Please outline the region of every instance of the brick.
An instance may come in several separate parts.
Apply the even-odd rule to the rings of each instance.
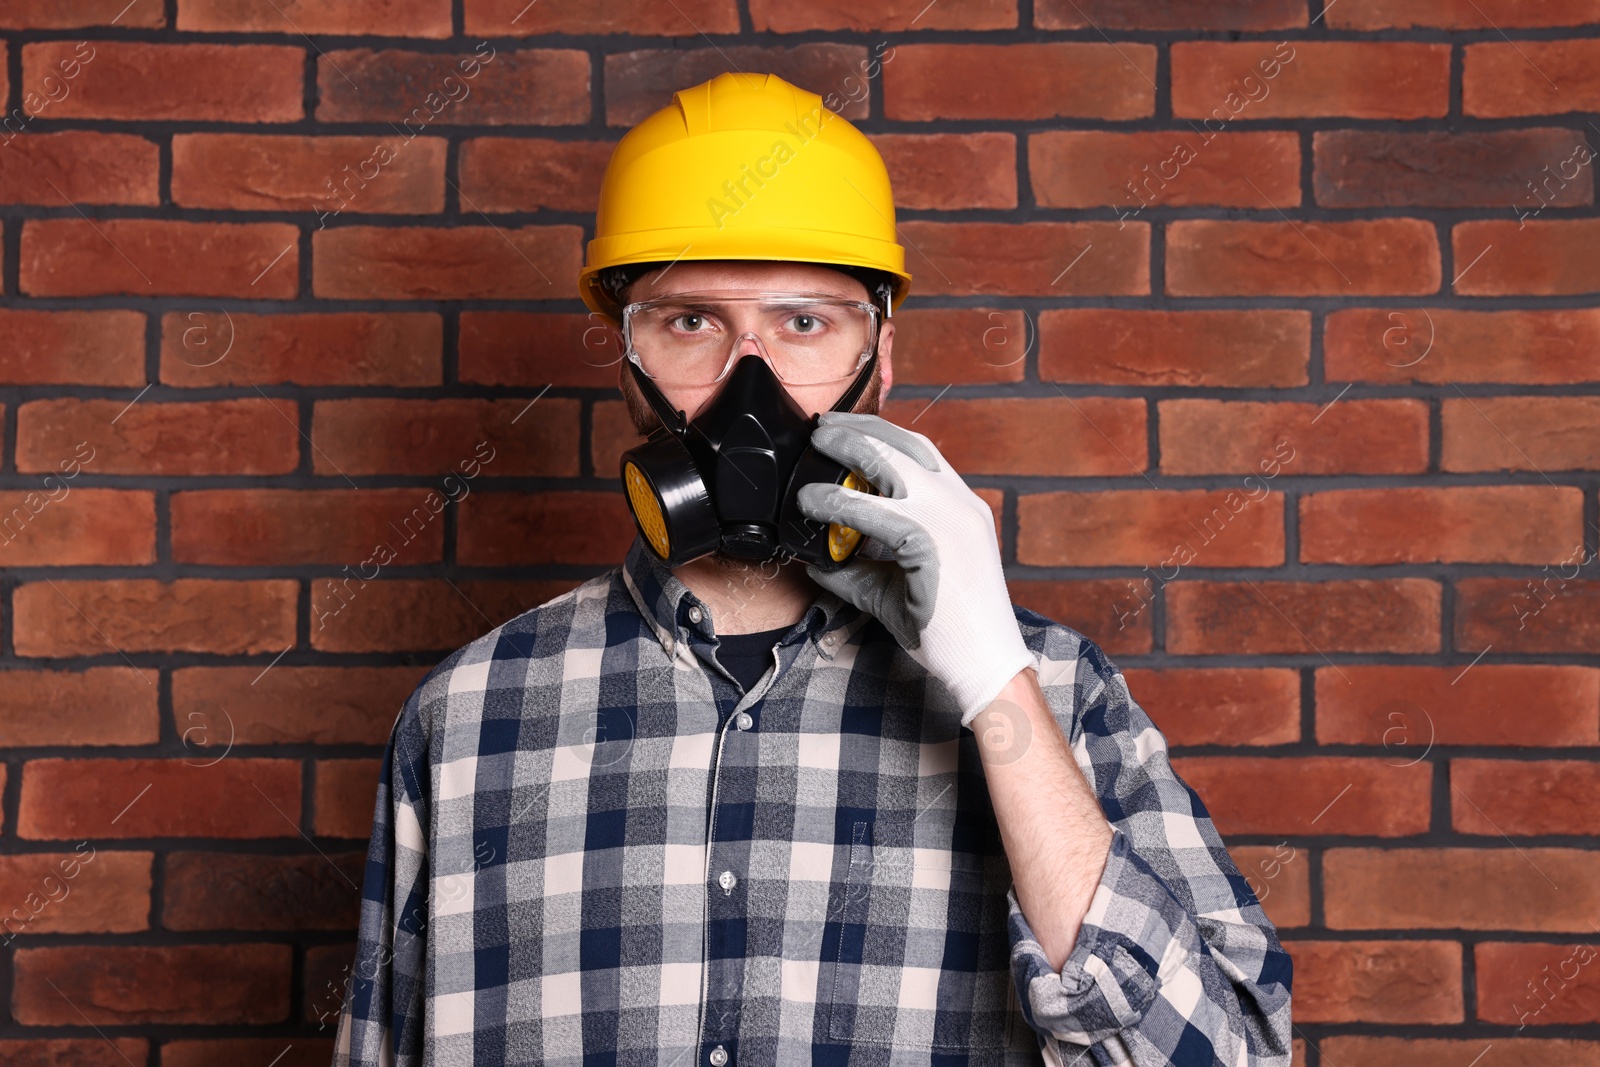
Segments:
[[[299,583],[293,580],[230,581],[182,577],[170,582],[147,579],[36,582],[19,585],[13,594],[14,649],[19,656],[99,655],[120,652],[207,652],[216,654],[279,653],[294,642],[294,613]]]
[[[1202,118],[1209,130],[1238,119],[1337,117],[1377,119],[1411,119],[1443,116],[1447,113],[1450,44],[1361,41],[1298,41],[1272,43],[1254,40],[1246,42],[1212,41],[1176,42],[1170,47],[1172,110],[1175,117]]]
[[[926,435],[962,475],[995,474],[1084,476],[1137,474],[1147,467],[1144,401],[1131,398],[1085,397],[1073,399],[1059,396],[1038,398],[1005,397],[997,398],[888,400],[882,407],[883,418]]]
[[[1014,209],[1017,205],[1016,135],[1005,132],[992,131],[969,133],[879,134],[869,136],[888,169],[897,208],[913,210]]]
[[[896,313],[894,320],[896,327],[891,353],[894,385],[918,385],[974,384],[1023,381],[1027,355],[1040,347],[1040,331],[1027,312],[1015,309],[913,307]]]
[[[7,340],[0,348],[0,385],[143,386],[144,382],[145,316],[140,312],[121,310],[42,311],[0,308],[0,332]]]
[[[1006,583],[1013,603],[1068,626],[1092,640],[1110,655],[1143,655],[1153,650],[1152,613],[1133,614],[1123,609],[1119,618],[1118,598],[1127,596],[1126,579],[1096,579],[1068,581],[1012,579]]]
[[[1300,155],[1298,135],[1292,131],[1217,132],[1181,129],[1132,133],[1105,131],[1041,131],[1029,137],[1029,173],[1037,203],[1044,207],[1081,208],[1112,206],[1120,219],[1132,217],[1147,207],[1211,205],[1266,209],[1300,205]]]
[[[0,144],[0,200],[9,203],[25,203],[57,208],[73,204],[111,204],[158,205],[159,147],[151,140],[127,134],[71,130],[53,133],[23,133]]]
[[[0,559],[9,567],[125,564],[138,565],[156,563],[155,499],[152,492],[73,487],[67,479],[52,473],[37,490],[0,490]]]
[[[1600,39],[1572,40],[1543,40],[1493,41],[1466,45],[1463,54],[1462,107],[1464,115],[1490,118],[1529,115],[1600,111]]]
[[[1425,401],[1407,398],[1353,399],[1324,403],[1196,399],[1161,401],[1158,405],[1161,447],[1161,468],[1166,474],[1247,473],[1256,477],[1242,487],[1257,494],[1282,471],[1298,475],[1354,473],[1421,473],[1428,467],[1428,410]]]
[[[1305,562],[1375,565],[1395,563],[1543,563],[1560,561],[1583,537],[1583,490],[1576,487],[1522,485],[1498,486],[1413,487],[1327,491],[1299,498],[1300,559]]]
[[[22,51],[22,84],[41,87],[46,76],[70,76],[71,91],[57,101],[48,101],[49,118],[85,118],[142,121],[162,120],[255,123],[293,122],[303,118],[304,52],[303,47],[255,44],[154,43],[139,41],[97,41],[88,46],[68,39],[24,44]],[[44,109],[29,105],[25,94],[24,105],[32,114]]]
[[[445,53],[363,49],[329,51],[318,58],[316,118],[321,122],[385,122],[399,125],[397,131],[412,138],[431,125],[575,125],[590,121],[590,61],[587,52],[571,49],[498,50],[484,42],[477,50]]]
[[[1535,6],[1513,0],[1346,0],[1335,9],[1328,9],[1327,24],[1332,27],[1362,30],[1391,28],[1434,27],[1450,29],[1498,29],[1506,27],[1574,26],[1594,22],[1600,15],[1593,0],[1547,0]]]
[[[1148,224],[1111,222],[957,223],[911,220],[897,226],[907,249],[907,266],[916,276],[920,295],[1076,296],[1081,295],[1148,295],[1150,291],[1150,236]]]
[[[1474,133],[1443,131],[1404,133],[1374,130],[1317,131],[1314,136],[1314,189],[1318,205],[1332,207],[1424,206],[1445,208],[1510,207],[1520,217],[1547,202],[1557,207],[1593,204],[1593,183],[1564,181],[1558,175],[1547,174],[1569,161],[1581,139],[1571,131],[1554,127]],[[1545,191],[1536,193],[1530,183]]]
[[[1591,470],[1600,467],[1600,397],[1502,397],[1444,398],[1441,409],[1442,437],[1440,469],[1450,471],[1516,471]]]
[[[1329,1063],[1358,1063],[1366,1067],[1459,1067],[1481,1054],[1478,1067],[1523,1067],[1528,1064],[1543,1067],[1588,1067],[1600,1053],[1600,1042],[1561,1039],[1541,1040],[1497,1035],[1489,1048],[1478,1038],[1463,1039],[1339,1035],[1322,1038],[1319,1044]]]
[[[660,5],[641,0],[629,3],[588,4],[580,0],[545,0],[530,6],[526,0],[465,0],[465,33],[480,36],[531,36],[551,34],[599,34],[620,33],[651,36],[686,36],[707,33],[737,34],[740,30],[738,12],[734,0],[677,0],[677,7]]]
[[[167,877],[161,922],[169,930],[346,930],[357,925],[365,856],[355,853],[296,855],[251,855],[217,852],[175,852],[166,858]]]
[[[1463,1021],[1462,946],[1454,941],[1395,940],[1373,941],[1296,941],[1284,943],[1294,962],[1294,1012],[1298,1021],[1313,1023],[1457,1023]]]
[[[1343,665],[1337,673],[1325,666],[1315,671],[1316,737],[1319,744],[1382,745],[1392,760],[1407,762],[1435,744],[1513,747],[1593,746],[1600,742],[1600,671],[1588,667],[1534,664],[1477,663],[1470,668],[1415,665]],[[1512,707],[1519,709],[1515,717],[1505,714]]]
[[[32,296],[84,296],[127,294],[142,296],[230,296],[255,299],[287,299],[298,295],[298,228],[284,223],[191,222],[166,219],[106,219],[58,218],[29,220],[22,227],[19,282],[22,293]]]
[[[1452,251],[1459,268],[1454,291],[1461,295],[1491,296],[1509,294],[1550,295],[1585,294],[1600,290],[1600,264],[1591,253],[1600,237],[1600,219],[1521,221],[1496,219],[1462,222],[1451,229]]]
[[[1330,849],[1323,855],[1324,915],[1329,929],[1433,929],[1518,930],[1580,932],[1590,928],[1587,920],[1600,916],[1600,856],[1572,849],[1466,848],[1368,849]],[[1460,804],[1458,792],[1452,788],[1452,805]],[[1504,797],[1494,803],[1497,816]]]
[[[408,488],[307,490],[299,489],[225,489],[178,492],[170,497],[172,553],[175,562],[229,566],[286,566],[317,563],[354,565],[362,570],[441,562],[443,546],[443,509],[448,499],[438,491]]]
[[[516,227],[467,226],[448,228],[346,226],[318,231],[313,235],[314,291],[318,297],[336,299],[452,300],[457,299],[560,299],[574,296],[581,262],[581,228],[561,225]]]
[[[1284,561],[1283,503],[1280,499],[1255,500],[1238,490],[1197,490],[1117,490],[1020,494],[1018,501],[1017,562],[1028,565],[1066,567],[1105,566],[1157,567],[1158,574],[1170,567],[1240,567],[1281,565]]]
[[[17,412],[18,440],[16,460],[19,471],[50,471],[84,441],[93,450],[91,460],[84,465],[97,474],[283,474],[298,466],[300,444],[297,411],[292,401],[245,397],[239,399],[183,403],[65,398],[34,401],[23,405]]]
[[[1477,983],[1477,1018],[1489,1023],[1518,1024],[1519,1031],[1526,1026],[1547,1026],[1565,1023],[1591,1024],[1600,1020],[1600,967],[1594,967],[1596,950],[1592,940],[1576,944],[1481,942],[1473,946]]]
[[[1153,669],[1129,668],[1124,671],[1128,686],[1136,701],[1158,725],[1171,746],[1216,745],[1234,746],[1287,744],[1300,740],[1300,683],[1297,671],[1280,668],[1251,669],[1239,668]]]
[[[17,950],[14,959],[13,1016],[24,1025],[142,1024],[261,1024],[287,1021],[293,948],[287,944],[232,944],[224,945],[77,945]]]
[[[463,311],[460,316],[458,376],[461,381],[479,384],[542,387],[616,388],[622,354],[619,335],[596,313],[576,314],[486,311]]]
[[[345,0],[338,4],[321,3],[316,0],[276,0],[268,7],[247,0],[179,0],[177,28],[184,31],[280,33],[284,34],[371,35],[406,37],[442,38],[451,36],[450,0]]]
[[[543,604],[580,584],[581,578],[525,582],[445,581],[421,579],[390,579],[362,582],[358,579],[352,585],[342,583],[332,592],[324,583],[314,584],[311,593],[310,635],[313,648],[325,652],[452,651],[531,608]]]
[[[125,1067],[129,1064],[145,1064],[150,1058],[150,1043],[148,1039],[124,1037],[114,1038],[97,1036],[83,1039],[49,1038],[0,1040],[0,1061],[15,1067],[63,1067],[70,1064],[74,1067]]]
[[[532,493],[478,493],[463,503],[458,520],[457,562],[465,566],[515,566],[526,559],[527,545],[539,545],[542,562],[615,566],[622,560],[637,532],[622,493],[579,490],[561,490]]]
[[[579,400],[569,398],[464,399],[421,400],[369,398],[317,401],[313,418],[314,468],[321,473],[371,474],[386,473],[455,475],[453,480],[442,485],[443,497],[457,501],[469,494],[477,477],[535,476],[570,477],[578,475]]]
[[[1202,798],[1223,837],[1235,834],[1405,836],[1426,833],[1430,822],[1432,765],[1425,762],[1401,768],[1380,759],[1336,756],[1289,757],[1240,756],[1174,757],[1174,769]]]
[[[381,770],[381,761],[366,759],[322,760],[316,763],[315,835],[345,839],[364,840],[370,837],[374,817],[377,788]]]
[[[1330,652],[1428,653],[1440,651],[1440,587],[1435,581],[1417,578],[1383,579],[1298,581],[1227,582],[1177,581],[1166,587],[1169,654],[1324,654]]]
[[[237,1064],[264,1063],[274,1067],[325,1067],[334,1055],[332,1032],[337,1019],[330,1019],[323,1039],[297,1037],[292,1043],[273,1038],[199,1039],[171,1039],[163,1041],[161,1051],[163,1067],[232,1067]],[[353,946],[346,955],[354,960]],[[308,948],[308,955],[319,950]]]
[[[460,155],[459,198],[463,212],[531,212],[543,209],[591,213],[598,207],[599,191],[605,168],[616,145],[612,142],[588,141],[561,141],[533,138],[475,138],[463,142]]]
[[[1054,41],[1013,44],[922,44],[897,46],[894,61],[883,67],[884,114],[887,119],[905,121],[980,119],[1028,120],[1062,118],[1090,118],[1103,121],[1130,120],[1154,115],[1156,47],[1148,44]]]
[[[204,208],[308,212],[321,228],[329,218],[346,212],[358,214],[430,214],[444,210],[446,141],[440,137],[364,136],[268,136],[225,134],[178,134],[173,137],[172,198],[179,205]]]
[[[1503,835],[1600,835],[1600,813],[1592,802],[1600,783],[1600,767],[1590,760],[1528,760],[1456,759],[1451,761],[1452,827],[1461,833]],[[1537,707],[1525,698],[1518,702],[1521,708]],[[1562,904],[1561,913],[1570,915],[1572,904]],[[1489,803],[1492,815],[1479,805]],[[1590,871],[1586,876],[1591,884],[1595,874]],[[1591,911],[1599,902],[1589,901]]]
[[[1324,355],[1326,377],[1331,381],[1372,380],[1381,382],[1563,384],[1600,380],[1600,365],[1589,355],[1600,343],[1600,308],[1494,311],[1462,311],[1441,308],[1393,309],[1336,309],[1325,320]]]
[[[687,49],[641,50],[606,54],[604,69],[607,126],[632,126],[659,109],[669,106],[677,90],[701,83],[729,70],[769,72],[823,97],[823,104],[848,120],[868,117],[867,95],[850,91],[870,65],[869,51],[866,47],[832,42],[814,42],[784,48],[741,45]]]
[[[233,757],[201,767],[208,759],[36,759],[23,764],[17,831],[20,837],[34,839],[181,837],[258,838],[297,837],[300,814],[300,764],[298,760]]]
[[[1305,6],[1293,0],[1238,0],[1200,5],[1171,0],[1154,3],[1135,3],[1128,0],[1037,0],[1034,6],[1034,26],[1043,29],[1118,29],[1139,31],[1201,29],[1269,30],[1305,26],[1307,17]]]
[[[1248,387],[1281,387],[1307,384],[1311,330],[1310,315],[1305,311],[1286,309],[1164,311],[1109,308],[1074,308],[1043,311],[1039,317],[1039,372],[1041,379],[1119,385]]]
[[[1387,294],[1435,294],[1441,282],[1440,252],[1434,223],[1420,219],[1382,218],[1350,221],[1250,221],[1195,219],[1175,219],[1167,228],[1166,292],[1173,295],[1201,296],[1222,295],[1262,296]]]
[[[173,717],[179,733],[196,724],[207,730],[211,737],[231,737],[239,744],[336,744],[383,745],[404,702],[430,668],[419,666],[383,667],[297,666],[279,664],[264,672],[260,667],[183,667],[172,671]],[[315,588],[329,579],[312,579]]]
[[[161,4],[146,0],[131,4],[126,0],[0,0],[0,29],[63,29],[87,26],[160,27],[165,25],[165,13]],[[4,1062],[15,1062],[8,1058]]]
[[[118,665],[76,671],[16,670],[7,674],[5,686],[0,692],[0,747],[92,745],[98,746],[155,744],[159,739],[159,717],[155,679]],[[1,893],[0,900],[10,899]]]
[[[1015,28],[1019,25],[1017,0],[982,0],[956,5],[928,5],[925,0],[896,0],[869,6],[842,0],[816,0],[802,6],[775,0],[751,0],[750,8],[754,31],[789,33],[810,30],[982,30]]]
[[[1234,846],[1228,851],[1250,889],[1264,908],[1275,927],[1301,927],[1310,925],[1310,864],[1307,851],[1284,842],[1277,845],[1257,846]]]
[[[1573,551],[1565,566],[1544,568],[1536,578],[1461,578],[1456,581],[1455,643],[1457,648],[1481,650],[1492,644],[1499,652],[1529,652],[1590,654],[1600,640],[1600,581],[1594,580],[1593,556],[1585,551]],[[1583,579],[1571,580],[1585,565],[1590,567]]]
[[[211,309],[162,315],[161,381],[170,385],[197,387],[256,384],[434,386],[442,383],[443,322],[437,313],[340,312],[303,314],[257,314]]]
[[[116,851],[83,842],[71,849],[58,852],[31,852],[0,856],[0,899],[16,906],[0,915],[0,933],[8,942],[13,936],[58,933],[121,933],[147,930],[149,921],[153,853],[146,851]]]

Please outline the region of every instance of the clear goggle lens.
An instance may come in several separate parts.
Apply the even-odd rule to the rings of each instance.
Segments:
[[[745,337],[754,336],[777,377],[788,385],[822,384],[851,377],[864,365],[874,348],[878,331],[878,308],[873,304],[814,294],[738,291],[701,291],[625,305],[622,322],[627,355],[660,384],[695,386],[714,384],[727,374]]]

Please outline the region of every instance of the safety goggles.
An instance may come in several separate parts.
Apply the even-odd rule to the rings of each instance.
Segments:
[[[875,304],[818,293],[735,290],[705,290],[627,304],[621,311],[625,357],[636,363],[646,375],[661,385],[704,386],[718,383],[729,373],[745,338],[754,338],[758,354],[766,360],[779,380],[790,386],[820,385],[853,377],[873,354],[879,333],[879,309]]]

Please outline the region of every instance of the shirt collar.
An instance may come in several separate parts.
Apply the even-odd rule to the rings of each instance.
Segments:
[[[708,643],[714,643],[714,623],[710,607],[700,600],[646,545],[637,531],[622,567],[623,579],[640,613],[670,656],[680,643],[695,636]],[[836,654],[845,635],[841,633],[824,640],[826,635],[861,618],[863,613],[834,593],[819,587],[818,594],[801,619],[779,640],[782,645],[798,638],[815,639],[819,653],[830,659]],[[699,609],[697,622],[691,609]]]

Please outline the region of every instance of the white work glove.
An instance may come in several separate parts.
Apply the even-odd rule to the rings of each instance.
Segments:
[[[841,523],[875,540],[892,554],[890,562],[857,557],[844,567],[829,573],[810,565],[806,572],[817,584],[880,620],[912,658],[948,688],[961,708],[961,724],[966,727],[1018,672],[1037,663],[1020,634],[1007,589],[990,506],[969,488],[927,437],[870,414],[823,412],[810,440],[818,450],[862,474],[881,497],[827,483],[806,484],[796,495],[802,512],[816,521]]]

